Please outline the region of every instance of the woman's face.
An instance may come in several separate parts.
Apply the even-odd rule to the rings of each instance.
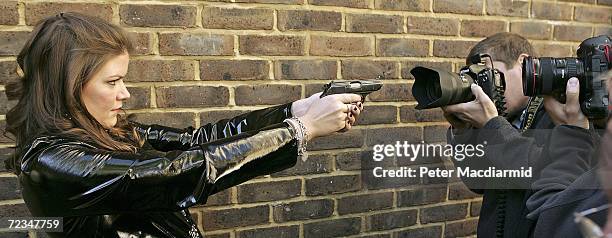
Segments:
[[[129,58],[129,54],[126,53],[112,58],[84,85],[82,92],[82,99],[88,112],[105,128],[110,128],[114,127],[117,121],[117,115],[121,112],[122,102],[130,97],[130,95],[123,81],[128,69]]]

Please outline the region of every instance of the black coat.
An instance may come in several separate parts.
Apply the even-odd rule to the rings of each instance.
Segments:
[[[544,145],[547,141],[549,135],[546,130],[528,131],[522,134],[504,118],[500,116],[490,120],[483,128],[469,130],[459,135],[452,135],[451,129],[447,135],[449,144],[482,144],[486,141],[485,158],[466,158],[461,161],[452,160],[456,167],[484,168],[493,167],[500,169],[516,169],[532,167],[533,174],[537,173],[541,165],[540,158]],[[527,211],[525,203],[530,194],[530,185],[533,179],[527,178],[509,180],[505,178],[490,179],[486,178],[462,178],[463,182],[473,191],[483,195],[483,200],[477,230],[478,237],[528,237],[533,221],[526,219]],[[536,115],[532,129],[553,129],[554,125],[542,107]]]
[[[533,184],[533,193],[526,203],[529,210],[528,218],[536,223],[532,233],[533,237],[582,237],[577,226],[574,221],[574,212],[579,212],[602,205],[608,202],[597,175],[598,154],[596,150],[600,141],[599,135],[593,131],[571,126],[557,126],[552,132],[549,142],[545,148],[543,155],[551,160],[542,170],[539,177]],[[607,214],[605,210],[594,214],[587,216],[599,225],[603,227]]]
[[[223,120],[197,128],[176,129],[156,125],[136,127],[150,149],[142,149],[136,153],[110,151],[98,148],[93,143],[55,136],[39,137],[28,147],[21,164],[22,171],[19,178],[23,188],[23,198],[33,216],[62,217],[64,222],[63,233],[48,233],[52,237],[203,237],[187,209],[192,206],[205,203],[208,196],[258,176],[271,173],[294,166],[297,156],[297,143],[292,128],[282,121],[290,116],[291,103],[245,114],[229,120]]]

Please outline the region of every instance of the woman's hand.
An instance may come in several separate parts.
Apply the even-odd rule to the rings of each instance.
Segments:
[[[307,111],[313,103],[315,101],[320,98],[321,93],[323,92],[319,92],[310,96],[310,97],[298,100],[292,103],[291,111],[293,116],[296,117],[300,117],[306,114]]]
[[[342,94],[330,95],[319,99],[319,94],[316,94],[305,100],[310,100],[310,106],[304,114],[300,116],[297,116],[307,129],[309,134],[308,140],[318,137],[328,135],[341,130],[344,128],[350,129],[359,115],[363,107],[361,104],[361,96],[354,94]]]

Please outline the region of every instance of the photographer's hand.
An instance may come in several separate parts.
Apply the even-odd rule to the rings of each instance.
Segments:
[[[476,98],[474,101],[452,105],[447,106],[442,108],[446,115],[447,114],[451,113],[465,123],[470,124],[478,128],[481,128],[491,119],[498,116],[497,110],[494,104],[488,96],[484,92],[481,87],[475,84],[472,84],[471,89]],[[454,122],[460,126],[465,126],[458,123]],[[456,126],[449,120],[454,127]]]
[[[550,96],[544,96],[544,105],[546,110],[550,116],[555,125],[571,125],[580,127],[585,129],[589,129],[589,122],[587,117],[582,113],[579,102],[579,91],[580,87],[579,80],[573,77],[568,80],[566,90],[566,104],[562,104],[552,97]]]

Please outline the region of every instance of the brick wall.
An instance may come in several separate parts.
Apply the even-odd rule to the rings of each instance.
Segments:
[[[16,55],[36,22],[45,16],[64,11],[77,11],[95,15],[125,27],[136,40],[137,53],[131,57],[130,71],[127,78],[132,98],[128,104],[130,113],[137,114],[139,121],[181,127],[191,125],[196,126],[247,111],[302,98],[320,90],[321,85],[332,79],[370,79],[381,74],[385,76],[383,89],[370,96],[363,116],[353,131],[310,142],[311,157],[294,168],[269,176],[259,178],[211,197],[207,205],[191,209],[201,229],[210,237],[313,237],[336,236],[373,237],[450,237],[474,235],[481,199],[468,191],[458,180],[373,184],[361,178],[360,169],[372,144],[407,139],[443,142],[446,125],[440,110],[416,111],[411,93],[412,80],[409,70],[417,64],[452,69],[460,67],[470,47],[485,36],[502,31],[516,32],[529,38],[540,54],[557,57],[573,55],[579,42],[592,35],[611,34],[612,0],[541,1],[531,0],[300,0],[123,1],[109,0],[44,1],[5,0],[0,3],[0,127],[4,129],[6,112],[15,103],[7,100],[4,85],[15,77]],[[0,162],[0,217],[28,215],[16,180]],[[0,154],[5,155],[12,141],[0,135]],[[23,237],[27,233],[0,233],[2,237]],[[439,167],[449,163],[443,160],[425,161]],[[46,237],[31,231],[29,237]]]

